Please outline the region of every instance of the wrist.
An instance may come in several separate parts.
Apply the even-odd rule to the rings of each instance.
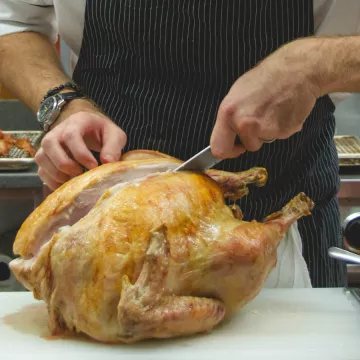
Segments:
[[[65,106],[61,113],[55,122],[50,126],[50,130],[60,124],[71,116],[77,113],[82,112],[95,113],[100,115],[104,115],[102,112],[90,99],[86,98],[78,98],[80,99],[75,99]]]
[[[360,92],[360,59],[358,55],[360,48],[360,36],[339,36],[337,37],[313,37],[296,40],[287,45],[293,58],[297,58],[299,63],[302,64],[302,70],[308,80],[311,87],[315,92],[318,98],[327,94],[335,92]]]
[[[67,105],[74,100],[79,99],[85,98],[85,97],[81,89],[71,82],[66,82],[47,91],[40,104],[40,106],[37,112],[37,120],[44,131],[47,132],[49,131],[51,126],[56,122],[66,106]],[[70,91],[64,91],[69,89]]]
[[[327,78],[327,74],[324,70],[323,58],[320,52],[318,51],[319,45],[318,39],[314,38],[303,38],[291,42],[285,45],[277,51],[281,52],[282,70],[287,72],[289,76],[299,82],[299,84],[308,87],[308,91],[318,98],[326,94],[327,90],[326,85],[331,81]]]
[[[97,107],[90,99],[86,98],[81,89],[75,84],[71,82],[67,82],[57,86],[48,90],[41,102],[39,109],[37,113],[37,118],[39,123],[46,133],[64,121],[70,116],[81,111],[101,113]]]
[[[316,90],[317,99],[318,98],[332,92],[336,81],[336,77],[331,67],[332,63],[331,49],[328,49],[328,44],[326,40],[322,38],[316,38],[314,37],[305,39],[299,40],[298,45],[300,50],[299,53],[303,61],[304,69],[307,74],[310,83]]]

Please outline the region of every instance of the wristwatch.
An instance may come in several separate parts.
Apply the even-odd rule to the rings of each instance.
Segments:
[[[81,92],[75,91],[63,93],[58,93],[54,95],[46,97],[41,103],[40,107],[37,113],[37,120],[40,125],[45,132],[48,132],[51,125],[56,121],[60,114],[64,106],[74,99],[84,98],[85,97]]]

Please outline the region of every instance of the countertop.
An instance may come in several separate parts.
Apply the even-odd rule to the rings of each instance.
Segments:
[[[360,184],[360,174],[356,174],[354,175],[340,175],[341,181],[342,182],[359,182]]]
[[[16,171],[0,171],[0,189],[9,189],[30,188],[42,188],[43,184],[38,175],[37,170],[38,170],[37,165],[33,165],[30,169],[26,170]]]
[[[360,305],[349,292],[339,288],[331,289],[265,289],[249,304],[230,320],[216,328],[211,333],[179,339],[148,341],[130,345],[123,344],[108,345],[82,338],[63,338],[50,340],[47,328],[47,316],[44,304],[35,300],[30,292],[20,292],[0,293],[0,358],[14,360],[28,358],[61,360],[66,359],[137,359],[155,360],[170,359],[240,359],[313,360],[360,360]]]

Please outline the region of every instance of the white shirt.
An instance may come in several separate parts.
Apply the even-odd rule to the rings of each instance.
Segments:
[[[75,56],[75,62],[80,51],[83,34],[84,20],[86,0],[0,0],[0,36],[12,33],[26,31],[34,31],[39,32],[47,36],[52,42],[56,42],[58,35],[62,38],[69,47]],[[351,35],[360,34],[360,0],[314,0],[314,5],[315,27],[316,35]]]

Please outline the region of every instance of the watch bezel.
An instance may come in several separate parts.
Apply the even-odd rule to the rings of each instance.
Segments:
[[[37,120],[40,125],[45,132],[47,132],[52,124],[56,121],[60,114],[64,106],[71,101],[75,99],[86,98],[81,92],[73,91],[65,93],[60,93],[50,96],[49,96],[42,101],[39,109],[37,113]],[[51,107],[46,103],[51,99],[52,103]],[[46,106],[50,108],[44,113],[44,107]]]
[[[61,110],[61,104],[65,103],[65,101],[61,95],[62,94],[57,94],[47,98],[42,102],[40,107],[37,113],[37,119],[44,131],[48,131],[49,127],[53,124],[60,114]],[[42,112],[49,101],[50,100],[52,100],[52,104],[46,115],[42,113]]]

